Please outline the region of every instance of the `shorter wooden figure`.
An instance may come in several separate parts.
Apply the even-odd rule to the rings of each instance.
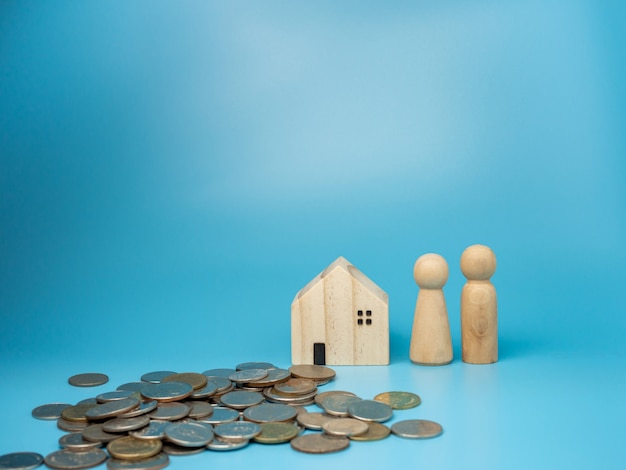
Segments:
[[[467,248],[461,256],[460,265],[463,275],[468,279],[462,291],[461,302],[462,358],[464,362],[476,364],[487,364],[496,362],[498,358],[497,301],[495,288],[490,280],[496,269],[496,256],[489,247],[482,245],[474,245]]]
[[[410,348],[410,358],[412,362],[422,365],[445,365],[452,361],[453,355],[451,337],[446,305],[442,288],[447,281],[449,272],[447,263],[441,255],[431,253],[423,255],[418,258],[414,266],[414,279],[420,288],[415,309]]]

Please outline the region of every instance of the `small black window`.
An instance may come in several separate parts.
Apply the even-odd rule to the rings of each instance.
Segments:
[[[366,325],[370,325],[372,324],[372,320],[368,318],[366,321]]]
[[[359,325],[363,325],[363,319],[360,319],[360,317],[357,321],[358,326]]]
[[[358,316],[363,316],[363,312],[362,310],[358,310],[357,313]]]
[[[371,310],[367,310],[366,312],[366,316],[372,316],[372,312]]]

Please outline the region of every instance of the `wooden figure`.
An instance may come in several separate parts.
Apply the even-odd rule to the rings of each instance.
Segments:
[[[414,279],[420,288],[415,309],[410,348],[410,358],[412,362],[422,365],[442,365],[451,363],[453,356],[451,337],[446,305],[443,291],[443,287],[447,281],[449,272],[447,263],[441,255],[431,253],[420,256],[414,266]]]
[[[498,359],[497,301],[495,288],[490,280],[496,269],[496,256],[489,247],[482,245],[474,245],[467,248],[461,256],[460,265],[463,275],[467,278],[467,282],[463,288],[461,299],[462,361],[477,364],[495,363]]]
[[[344,257],[340,257],[296,294],[291,306],[292,364],[343,365],[389,365],[389,344],[388,295],[348,261]]]

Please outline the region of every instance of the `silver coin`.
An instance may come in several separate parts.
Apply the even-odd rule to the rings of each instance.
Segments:
[[[302,426],[307,429],[316,430],[321,430],[324,423],[330,420],[339,418],[324,414],[325,413],[312,412],[314,413],[299,413],[297,416],[297,422]]]
[[[207,449],[214,451],[231,451],[240,449],[245,447],[249,444],[250,440],[234,441],[228,441],[222,440],[216,437],[207,445]]]
[[[168,455],[179,456],[186,456],[201,453],[205,451],[205,447],[188,447],[180,446],[176,444],[169,442],[164,442],[162,447],[162,451]]]
[[[263,390],[264,397],[269,401],[278,403],[291,404],[303,404],[303,402],[312,402],[316,394],[316,390],[305,395],[291,396],[286,396],[275,393],[274,387],[269,387]]]
[[[197,423],[170,423],[165,430],[165,437],[171,442],[178,445],[186,447],[197,447],[206,446],[213,438],[213,432],[210,427]]]
[[[392,408],[388,405],[379,401],[369,400],[361,400],[350,404],[347,410],[349,415],[362,421],[375,422],[384,422],[392,418],[393,412]]]
[[[206,402],[198,401],[189,401],[184,403],[192,408],[191,409],[188,415],[189,418],[196,419],[206,417],[212,415],[214,410],[213,406]]]
[[[276,369],[276,366],[270,363],[264,362],[245,362],[247,363],[242,363],[236,366],[237,371],[253,369],[265,369],[267,370],[272,369]]]
[[[111,401],[97,405],[89,409],[85,413],[85,417],[90,420],[98,420],[115,417],[136,408],[139,404],[139,400],[135,398],[125,398],[119,400]]]
[[[279,404],[270,404],[266,403],[250,407],[244,410],[243,415],[244,419],[257,423],[280,422],[290,421],[296,418],[297,412],[294,408],[287,405]]]
[[[98,386],[107,383],[109,379],[107,375],[99,373],[84,373],[71,376],[68,380],[69,384],[79,387],[89,387]]]
[[[97,442],[85,440],[81,432],[77,432],[64,435],[59,439],[59,444],[62,448],[66,448],[70,449],[75,450],[87,449],[101,446],[101,442]],[[3,469],[2,465],[0,465],[0,469]]]
[[[416,419],[406,420],[394,423],[391,427],[391,432],[400,437],[418,439],[430,438],[438,436],[444,431],[441,425],[433,421]]]
[[[46,456],[44,460],[46,465],[54,469],[69,470],[82,469],[92,467],[98,465],[107,459],[107,455],[102,449],[92,449],[85,451],[75,451],[66,449],[62,449],[51,453]]]
[[[271,386],[276,384],[281,383],[287,380],[291,377],[291,373],[285,369],[276,368],[274,369],[268,369],[268,376],[258,381],[252,382],[245,384],[250,387],[254,387],[263,388]]]
[[[117,387],[117,390],[123,390],[139,392],[149,383],[145,382],[130,382],[121,385]]]
[[[315,403],[321,408],[323,408],[322,404],[323,400],[324,400],[330,396],[338,394],[340,394],[352,396],[356,396],[353,392],[335,390],[333,391],[329,391],[318,393],[315,397]]]
[[[364,434],[368,431],[369,427],[367,423],[354,418],[339,418],[332,420],[326,421],[322,426],[323,431],[328,434],[334,436],[343,436],[347,437],[352,436],[356,436]]]
[[[154,456],[146,459],[134,460],[126,460],[111,458],[107,460],[107,468],[110,470],[159,470],[169,466],[169,456],[162,452]]]
[[[234,390],[236,391],[229,392],[220,397],[221,403],[231,408],[238,409],[243,409],[262,403],[264,399],[263,395],[257,392]]]
[[[0,469],[23,470],[31,470],[40,466],[44,461],[43,456],[37,453],[31,452],[14,452],[16,453],[11,453],[0,456]]]
[[[146,414],[156,409],[158,404],[157,400],[144,400],[140,402],[138,407],[132,410],[122,414],[117,417],[121,418],[130,418]]]
[[[173,371],[155,371],[151,372],[145,374],[141,376],[141,380],[145,382],[152,383],[160,383],[162,379],[168,376],[177,373]]]
[[[317,391],[317,383],[308,379],[296,378],[292,378],[284,382],[274,385],[273,389],[276,394],[289,397],[294,397],[306,395]]]
[[[220,424],[231,422],[239,420],[240,415],[238,411],[233,409],[221,407],[215,407],[212,414],[206,417],[198,418],[199,422],[211,424],[215,425]]]
[[[216,369],[212,369],[204,371],[203,374],[210,378],[214,377],[218,377],[227,378],[232,374],[236,372],[236,370],[235,369],[225,368],[218,368]]]
[[[171,423],[168,421],[151,420],[149,424],[145,427],[139,430],[128,433],[133,437],[140,439],[163,439],[165,436],[165,429]]]
[[[150,384],[140,391],[141,395],[149,399],[153,399],[159,402],[165,402],[178,401],[188,397],[193,391],[193,387],[189,384],[181,382],[164,382],[162,383]]]
[[[95,405],[99,403],[95,397],[91,397],[79,401],[76,405],[91,404]]]
[[[105,432],[116,433],[122,433],[136,430],[144,427],[148,425],[151,419],[146,415],[140,415],[140,416],[128,418],[117,418],[103,423],[103,429]]]
[[[188,415],[192,408],[187,404],[175,402],[175,403],[168,402],[164,402],[159,404],[157,408],[148,415],[151,419],[173,421],[184,418]]]
[[[209,378],[207,384],[202,388],[198,390],[194,390],[190,397],[195,400],[199,400],[208,398],[216,394],[218,390],[217,382]]]
[[[73,405],[62,403],[52,403],[50,404],[40,405],[32,410],[32,416],[37,419],[44,420],[52,420],[57,419],[61,417],[61,412],[66,408]]]
[[[290,444],[293,449],[301,452],[308,453],[319,454],[336,452],[348,448],[350,444],[350,440],[345,437],[336,437],[318,433],[300,435],[292,440],[291,440]]]
[[[322,402],[322,406],[325,412],[328,414],[336,416],[344,417],[348,416],[348,408],[352,403],[363,400],[359,397],[340,394],[336,395],[332,395],[327,398]]]
[[[106,433],[103,429],[103,423],[90,425],[81,431],[82,436],[86,440],[96,442],[109,442],[120,437],[119,434]]]
[[[238,371],[229,376],[228,379],[233,382],[237,383],[241,383],[254,382],[263,379],[268,376],[269,372],[265,369],[248,369],[244,370]]]
[[[261,428],[259,424],[250,422],[238,421],[240,422],[233,422],[217,425],[214,429],[214,433],[223,440],[249,440],[260,434]]]
[[[57,427],[63,431],[72,432],[81,431],[90,425],[87,421],[72,421],[66,420],[60,417],[57,421]]]
[[[217,376],[207,376],[209,382],[214,382],[217,387],[216,394],[222,394],[232,389],[234,385],[227,377]]]
[[[115,391],[107,392],[97,395],[96,399],[98,403],[104,403],[112,401],[115,401],[127,398],[132,398],[130,397],[139,398],[137,391],[123,390],[117,390]]]

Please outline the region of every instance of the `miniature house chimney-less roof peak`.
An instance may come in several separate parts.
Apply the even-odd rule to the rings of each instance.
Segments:
[[[360,365],[385,365],[389,363],[388,295],[344,257],[339,257],[297,293],[292,304],[291,313],[292,341],[292,363],[297,364]]]

